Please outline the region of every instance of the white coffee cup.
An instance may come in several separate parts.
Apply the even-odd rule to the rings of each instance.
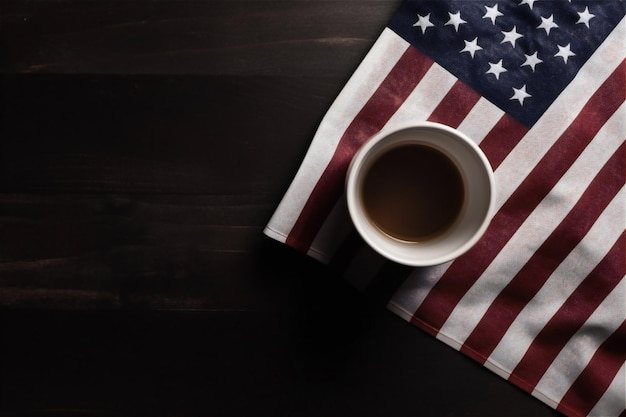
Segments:
[[[451,261],[469,250],[482,237],[495,211],[495,184],[493,172],[489,162],[479,147],[463,133],[446,125],[430,122],[420,122],[384,130],[367,140],[354,156],[348,169],[345,187],[349,213],[355,227],[367,244],[383,256],[398,263],[413,266],[431,266]],[[457,190],[462,189],[462,195],[448,224],[433,234],[423,238],[405,238],[389,233],[375,220],[371,203],[363,204],[367,196],[372,202],[371,192],[367,187],[372,187],[370,177],[377,175],[384,169],[383,156],[389,160],[394,155],[403,155],[401,159],[392,160],[386,165],[393,167],[394,172],[420,164],[426,166],[425,162],[407,163],[409,153],[415,153],[418,148],[433,154],[422,161],[436,164],[439,158],[455,168],[459,179]],[[382,198],[375,204],[378,211],[385,210],[389,200]],[[427,193],[422,192],[417,200],[422,202],[431,201]],[[389,214],[390,222],[399,217]],[[431,219],[424,219],[423,224],[428,225]],[[427,184],[438,179],[429,177]],[[406,183],[410,185],[418,182],[410,180]],[[437,168],[428,172],[440,172]],[[414,213],[411,205],[409,213]],[[377,173],[368,176],[373,171]],[[392,189],[395,184],[389,184]]]

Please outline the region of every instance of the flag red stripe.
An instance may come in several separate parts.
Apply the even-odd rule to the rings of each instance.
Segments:
[[[511,117],[505,114],[497,123],[480,143],[480,147],[487,157],[494,171],[495,171],[506,157],[528,131],[527,127],[521,124]]]
[[[576,415],[587,416],[593,407],[599,400],[615,377],[620,368],[626,359],[626,351],[623,346],[626,346],[626,321],[624,321],[618,329],[603,342],[583,371],[569,389],[562,399],[557,409],[560,412],[572,414],[572,410]]]
[[[624,185],[624,156],[625,146],[623,143],[596,176],[569,213],[501,292],[497,296],[467,339],[461,351],[469,355],[477,355],[481,358],[488,358],[519,313],[536,294],[554,271],[586,234],[605,208]],[[539,369],[534,364],[533,369]]]
[[[603,259],[575,290],[540,332],[513,371],[510,379],[531,392],[566,343],[580,328],[598,306],[622,279],[625,273],[625,234],[623,233]]]
[[[624,60],[620,65],[593,95],[573,122],[519,186],[494,217],[484,237],[467,253],[452,264],[434,286],[413,315],[412,322],[418,326],[422,322],[424,328],[431,333],[436,334],[452,312],[456,305],[481,275],[528,216],[554,186],[623,101],[624,95],[615,92],[624,90],[626,67]]]
[[[343,134],[327,167],[316,184],[286,240],[286,244],[304,252],[308,250],[317,233],[343,192],[344,179],[350,160],[362,143],[379,131],[403,103],[434,62],[414,48],[409,47],[400,58],[381,84],[357,115]]]
[[[457,128],[481,97],[480,95],[460,81],[458,79],[443,99],[433,111],[428,119],[429,121],[441,123],[453,127]]]

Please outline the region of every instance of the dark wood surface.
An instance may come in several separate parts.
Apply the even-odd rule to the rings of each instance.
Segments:
[[[263,236],[262,231],[299,165],[321,118],[383,28],[400,1],[240,0],[1,0],[0,5],[0,415],[283,416],[555,416],[555,411],[385,310],[375,295],[358,293],[330,269]]]

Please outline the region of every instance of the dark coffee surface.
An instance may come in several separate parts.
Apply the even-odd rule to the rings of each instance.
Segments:
[[[429,146],[411,144],[393,148],[382,155],[373,163],[363,182],[362,195],[365,211],[372,222],[385,233],[397,239],[407,241],[419,241],[435,237],[446,230],[455,220],[461,209],[464,196],[463,181],[453,162],[441,152]]]

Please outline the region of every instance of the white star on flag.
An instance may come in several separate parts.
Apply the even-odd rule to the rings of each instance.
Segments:
[[[516,27],[515,25],[511,31],[502,31],[503,36],[504,34],[504,39],[500,42],[502,43],[509,42],[514,47],[515,47],[515,43],[517,39],[518,39],[524,36],[520,34],[516,31]]]
[[[483,18],[487,18],[491,19],[493,25],[494,23],[495,25],[496,18],[503,15],[498,9],[498,5],[496,4],[495,6],[491,7],[485,6],[486,10],[487,10]]]
[[[428,27],[432,27],[435,25],[430,22],[430,13],[424,16],[418,15],[418,21],[412,26],[419,26],[421,29],[423,34],[424,33]]]
[[[569,57],[571,56],[575,56],[576,54],[572,52],[570,48],[570,44],[568,44],[564,46],[557,45],[559,50],[554,56],[556,57],[558,56],[562,57],[565,63],[567,63]]]
[[[524,99],[532,96],[526,92],[526,85],[523,85],[520,89],[514,88],[513,87],[514,93],[514,95],[509,99],[512,100],[518,100],[521,105],[523,105]]]
[[[459,25],[467,23],[467,22],[460,17],[460,12],[458,12],[454,14],[450,12],[448,12],[449,16],[448,22],[444,24],[447,25],[453,25],[456,31],[458,32]]]
[[[578,12],[579,18],[579,20],[575,23],[580,24],[585,24],[589,29],[589,22],[593,17],[594,19],[595,15],[590,13],[588,9],[588,7],[587,6],[583,12]]]
[[[485,73],[490,74],[494,74],[496,78],[496,79],[500,80],[499,79],[500,74],[507,71],[502,65],[503,60],[502,59],[497,63],[489,63],[490,69]]]
[[[550,30],[554,28],[558,28],[558,26],[555,22],[554,24],[553,15],[551,15],[547,18],[541,17],[542,23],[536,28],[540,29],[544,29],[545,30],[547,35],[548,35],[550,34]]]
[[[522,0],[520,3],[520,5],[526,4],[530,7],[531,11],[533,7],[535,1],[538,1],[536,0]]]
[[[473,58],[476,51],[480,50],[484,49],[483,48],[479,46],[477,42],[478,38],[476,37],[473,41],[469,41],[465,40],[465,46],[463,50],[460,51],[463,52],[469,52],[472,58]]]
[[[535,66],[538,64],[543,62],[543,60],[539,59],[537,56],[537,52],[533,53],[535,54],[529,55],[524,54],[526,59],[524,63],[520,65],[523,66],[530,66],[533,72],[535,71]]]

